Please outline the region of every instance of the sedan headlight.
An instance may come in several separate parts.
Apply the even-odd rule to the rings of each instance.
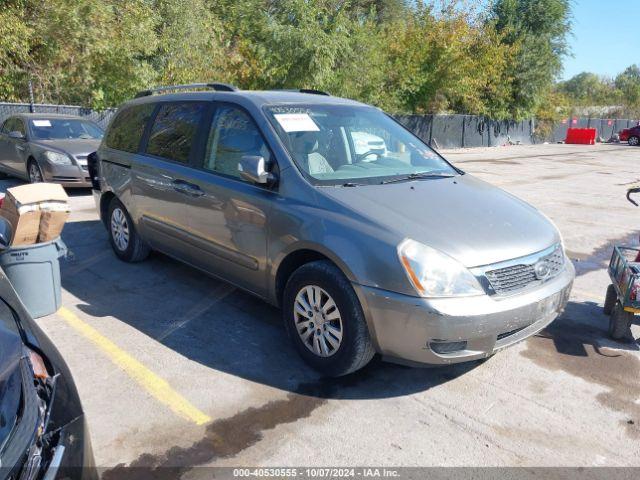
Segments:
[[[483,295],[484,291],[474,276],[462,265],[456,260],[437,250],[410,239],[405,239],[398,247],[398,256],[409,280],[419,295],[423,297],[441,297],[462,296]]]
[[[48,161],[54,164],[61,165],[72,165],[71,158],[67,155],[62,153],[51,151],[44,151],[44,155]]]

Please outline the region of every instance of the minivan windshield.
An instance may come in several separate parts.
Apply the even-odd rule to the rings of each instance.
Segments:
[[[319,185],[348,185],[384,183],[407,180],[423,177],[434,178],[452,176],[459,173],[433,150],[380,110],[372,107],[345,105],[297,105],[266,106],[268,116],[294,161],[313,183]]]
[[[102,139],[103,135],[103,131],[94,123],[87,121],[78,119],[56,118],[44,118],[40,119],[30,119],[30,129],[34,139],[41,140],[80,139]]]

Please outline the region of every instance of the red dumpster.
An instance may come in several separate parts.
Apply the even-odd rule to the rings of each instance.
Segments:
[[[593,128],[568,128],[565,141],[566,144],[584,144],[591,145],[595,144],[595,140],[597,135],[597,129]]]

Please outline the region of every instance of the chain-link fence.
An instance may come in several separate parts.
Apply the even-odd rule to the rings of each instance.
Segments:
[[[442,149],[451,148],[494,146],[509,144],[531,144],[545,141],[552,142],[563,141],[566,137],[567,128],[597,128],[597,137],[606,140],[623,129],[638,125],[639,120],[627,119],[608,119],[577,117],[566,118],[544,129],[536,129],[536,123],[533,119],[521,121],[494,121],[481,116],[469,115],[396,115],[397,119],[420,138],[433,147]],[[110,109],[98,111],[78,106],[39,104],[0,103],[0,121],[11,114],[31,112],[42,113],[55,113],[75,115],[90,119],[105,128],[116,110]]]

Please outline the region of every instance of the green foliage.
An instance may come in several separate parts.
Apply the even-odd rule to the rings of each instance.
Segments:
[[[640,116],[640,66],[632,65],[613,79],[586,72],[581,73],[566,81],[557,84],[557,93],[564,96],[567,100],[566,111],[578,108],[584,112],[597,115],[599,111],[605,111],[610,115],[634,117]]]
[[[615,87],[619,90],[622,103],[626,108],[627,112],[633,115],[640,116],[640,66],[633,64],[615,78]]]
[[[554,82],[562,69],[562,59],[569,51],[567,37],[571,29],[570,14],[570,0],[494,0],[491,10],[490,21],[503,36],[503,42],[517,48],[517,54],[508,67],[512,102],[510,106],[513,118],[520,119],[529,116],[539,108],[552,89]]]
[[[563,93],[572,100],[573,105],[581,106],[608,105],[615,105],[619,100],[613,81],[589,72],[583,72],[564,82],[558,84],[558,90]]]
[[[216,80],[252,89],[289,88],[317,88],[378,106],[392,112],[457,113],[482,114],[498,119],[551,115],[560,98],[579,104],[618,101],[639,105],[638,67],[621,74],[614,82],[587,75],[553,88],[567,49],[566,37],[570,27],[569,0],[429,0],[111,0],[0,0],[0,101],[28,101],[28,80],[33,82],[36,101],[85,105],[100,109],[115,106],[150,86]]]

